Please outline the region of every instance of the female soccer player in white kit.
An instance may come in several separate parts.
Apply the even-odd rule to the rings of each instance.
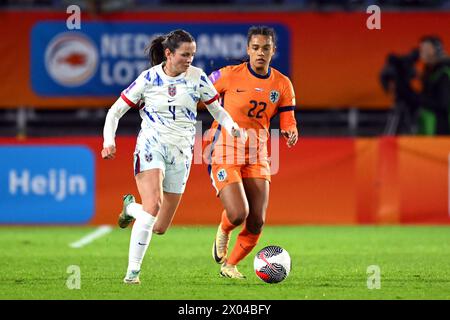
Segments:
[[[139,275],[142,261],[151,239],[152,233],[163,234],[170,225],[183,194],[190,169],[193,152],[197,106],[199,100],[203,101],[211,114],[232,136],[244,138],[245,134],[238,126],[217,100],[219,96],[213,85],[202,70],[191,65],[196,49],[196,44],[192,36],[184,30],[175,30],[165,36],[161,36],[153,40],[149,48],[149,57],[153,67],[141,73],[135,81],[126,89],[108,111],[105,122],[103,149],[101,153],[104,159],[113,159],[116,152],[115,137],[119,119],[131,108],[138,108],[142,119],[141,130],[138,136],[134,156],[134,168],[136,184],[142,200],[142,205],[135,202],[134,195],[124,195],[123,211],[119,216],[119,226],[124,228],[136,219],[132,229],[129,250],[129,263],[124,283],[139,284]]]

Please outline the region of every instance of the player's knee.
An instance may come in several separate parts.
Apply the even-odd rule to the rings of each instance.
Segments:
[[[165,228],[161,226],[155,225],[153,229],[153,233],[157,234],[158,235],[164,235],[167,229],[168,228]]]
[[[156,215],[159,211],[161,207],[162,203],[162,197],[158,195],[152,197],[148,200],[144,202],[143,207],[144,211],[149,212]]]
[[[232,224],[236,226],[240,225],[244,222],[248,215],[248,210],[244,209],[246,208],[240,208],[242,209],[234,210],[230,212],[227,211],[228,215],[228,218]]]

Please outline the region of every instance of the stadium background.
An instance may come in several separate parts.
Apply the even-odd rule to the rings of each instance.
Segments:
[[[442,0],[346,0],[192,0],[188,1],[138,0],[69,1],[61,0],[0,0],[0,27],[2,31],[0,70],[0,207],[0,299],[314,299],[449,299],[449,231],[450,138],[443,136],[393,135],[389,129],[393,114],[394,98],[384,93],[379,79],[389,53],[408,54],[425,34],[438,34],[449,50],[450,2]],[[163,237],[155,236],[143,265],[142,286],[135,288],[124,287],[122,280],[127,260],[130,229],[122,230],[115,226],[124,193],[137,193],[132,172],[132,155],[140,123],[139,114],[131,109],[120,121],[117,140],[118,154],[114,161],[100,159],[103,123],[108,109],[128,83],[147,64],[141,52],[150,36],[180,27],[192,32],[197,39],[198,51],[195,63],[209,71],[244,58],[247,27],[258,24],[273,25],[280,37],[274,65],[291,78],[297,95],[296,115],[300,136],[298,144],[289,150],[279,138],[279,168],[272,181],[266,227],[256,250],[270,244],[280,245],[291,253],[293,270],[287,280],[276,286],[268,286],[252,275],[252,257],[246,258],[238,268],[249,277],[242,283],[231,283],[217,276],[218,266],[210,258],[210,249],[222,207],[211,186],[205,164],[193,164],[186,191],[170,231]],[[68,30],[66,8],[73,3],[81,7],[81,30]],[[365,25],[370,14],[365,10],[371,3],[381,6],[381,30],[369,30]],[[381,288],[370,287],[367,269],[381,267]],[[200,145],[201,132],[209,128],[212,118],[205,110],[199,110],[198,119],[202,124],[196,144]],[[72,267],[81,269],[81,289],[72,283]],[[280,121],[275,117],[271,127],[277,129]]]
[[[450,13],[439,7],[420,8],[382,7],[382,30],[369,30],[365,24],[370,14],[365,12],[366,2],[349,1],[346,6],[323,6],[313,11],[308,1],[279,4],[269,1],[240,1],[222,6],[216,12],[207,6],[189,6],[186,13],[158,1],[128,3],[109,10],[104,1],[105,11],[95,11],[82,5],[81,30],[67,30],[66,21],[71,14],[65,12],[65,1],[57,1],[45,6],[6,6],[0,13],[0,27],[6,31],[0,44],[3,54],[0,66],[2,84],[0,88],[1,128],[1,186],[0,222],[8,224],[44,223],[112,224],[123,193],[136,192],[132,174],[131,156],[140,120],[136,112],[129,112],[119,125],[118,158],[113,161],[102,161],[99,156],[103,121],[106,111],[121,91],[147,65],[141,50],[149,36],[179,27],[191,30],[200,44],[195,62],[208,72],[245,56],[245,31],[251,24],[267,24],[275,27],[279,35],[278,52],[273,64],[292,78],[298,101],[296,113],[301,137],[299,144],[290,151],[280,142],[280,171],[273,177],[268,224],[449,223],[449,139],[441,137],[388,136],[383,131],[393,102],[380,85],[379,74],[389,53],[406,54],[424,34],[438,34],[449,44]],[[187,190],[174,224],[215,224],[220,207],[209,181],[205,163],[193,167]],[[65,198],[56,199],[57,187],[70,182],[70,174],[82,179]],[[78,164],[70,167],[73,147],[84,149]],[[212,118],[202,110],[198,115],[206,130]],[[64,59],[76,58],[79,45],[86,56],[64,65]],[[11,157],[16,151],[23,154],[18,162]],[[35,153],[45,147],[53,147],[50,152]],[[14,215],[8,214],[13,207],[18,212]]]

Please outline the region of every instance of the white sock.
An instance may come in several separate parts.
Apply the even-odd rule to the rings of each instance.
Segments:
[[[127,208],[127,214],[133,216],[136,220],[134,224],[132,229],[129,250],[129,258],[128,271],[133,270],[140,270],[143,259],[152,237],[152,230],[156,220],[156,218],[142,209],[142,205],[131,203]]]
[[[126,208],[126,213],[131,216],[137,219],[138,216],[142,215],[142,212],[146,213],[143,209],[142,205],[138,203],[133,202],[129,204],[128,204]]]

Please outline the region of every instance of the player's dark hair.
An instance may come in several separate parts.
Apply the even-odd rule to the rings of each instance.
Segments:
[[[176,49],[180,47],[181,43],[186,42],[195,42],[195,41],[191,34],[187,31],[180,29],[172,31],[166,35],[159,36],[153,39],[149,46],[145,50],[152,66],[157,65],[161,63],[166,60],[165,53],[164,53],[166,48],[170,50],[170,52],[174,53]]]
[[[266,26],[253,26],[249,28],[247,36],[247,45],[249,45],[251,40],[252,36],[256,35],[260,35],[267,36],[271,37],[275,47],[276,45],[276,34],[273,28]]]
[[[433,35],[425,35],[427,36],[423,36],[420,40],[420,43],[428,42],[429,43],[435,48],[437,58],[438,57],[442,57],[444,54],[444,50],[442,41],[440,37]]]

